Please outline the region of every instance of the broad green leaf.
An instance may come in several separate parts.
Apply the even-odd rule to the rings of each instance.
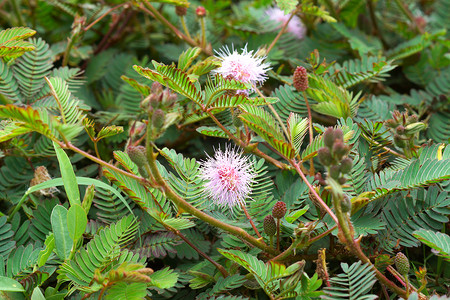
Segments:
[[[69,256],[73,245],[73,241],[70,236],[69,230],[67,227],[67,218],[68,212],[66,208],[60,205],[56,205],[53,209],[51,216],[51,221],[52,229],[54,236],[55,240],[56,252],[59,258],[65,261]]]
[[[48,235],[45,241],[45,248],[39,252],[38,265],[40,267],[44,266],[54,249],[55,247],[55,243],[54,234],[52,233],[49,235]]]
[[[67,215],[67,222],[69,233],[70,236],[73,241],[77,241],[78,239],[82,237],[82,236],[85,231],[87,223],[88,222],[86,213],[84,209],[80,205],[76,204],[73,204],[69,209]]]
[[[121,200],[126,207],[127,207],[131,214],[133,214],[133,212],[124,198],[117,189],[99,180],[91,178],[85,177],[76,177],[77,183],[79,185],[90,185],[94,184],[96,186],[107,190],[111,192]],[[20,201],[20,203],[24,202],[30,194],[34,192],[42,189],[46,189],[52,187],[60,186],[64,185],[62,178],[55,178],[57,179],[52,179],[44,182],[40,184],[30,187]]]
[[[15,280],[4,276],[0,276],[0,291],[4,291],[21,292],[25,291],[25,290],[21,284]]]
[[[53,143],[57,157],[60,167],[61,175],[64,185],[65,190],[71,206],[75,204],[81,205],[80,196],[79,190],[75,174],[71,163],[69,158],[63,149],[57,144]]]

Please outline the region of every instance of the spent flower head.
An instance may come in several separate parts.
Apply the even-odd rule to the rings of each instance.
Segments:
[[[226,78],[231,78],[245,83],[249,83],[253,85],[262,84],[267,78],[266,72],[270,69],[270,63],[263,63],[266,57],[264,56],[259,56],[252,51],[247,51],[247,45],[242,49],[242,53],[240,53],[235,49],[230,50],[227,46],[216,52],[218,57],[221,61],[221,66],[213,71],[213,73],[219,74]]]
[[[256,174],[252,166],[247,157],[241,155],[235,151],[237,150],[227,146],[224,152],[220,149],[215,152],[214,157],[210,157],[201,163],[201,169],[200,176],[204,181],[203,185],[207,196],[216,204],[220,207],[226,207],[232,209],[240,204],[244,204],[244,200],[248,197],[251,191],[251,185],[254,181]]]
[[[298,16],[293,16],[287,27],[287,31],[295,36],[299,39],[303,39],[306,34],[306,27]],[[290,18],[291,14],[285,14],[282,10],[277,7],[271,7],[265,11],[269,18],[270,19],[280,24],[276,29],[281,28]]]

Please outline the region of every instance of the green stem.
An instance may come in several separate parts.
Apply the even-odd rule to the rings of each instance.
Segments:
[[[19,28],[21,26],[26,26],[22,18],[21,12],[20,14],[20,9],[17,2],[20,2],[16,0],[11,0],[11,4],[13,7],[14,12],[16,16]]]
[[[73,35],[69,40],[67,46],[63,55],[63,59],[62,64],[63,67],[67,66],[70,55],[70,52],[73,47],[75,38]]]
[[[281,118],[277,112],[271,104],[268,104],[269,109],[270,109],[277,120],[282,128],[284,133],[285,134],[287,139],[290,140],[290,135],[287,130]],[[253,86],[253,87],[260,97],[265,98],[265,97],[258,88],[254,85]]]
[[[214,55],[213,54],[212,51],[195,42],[192,38],[190,38],[184,34],[179,30],[172,24],[156,9],[147,1],[149,0],[144,0],[143,4],[139,5],[140,9],[156,18],[158,20],[166,26],[179,38],[183,40],[193,47],[198,47],[206,54],[210,56]]]
[[[191,38],[191,36],[186,24],[185,19],[185,17],[184,16],[180,16],[180,20],[184,31],[186,35],[190,40]]]
[[[334,192],[332,197],[333,199],[333,203],[337,218],[339,223],[339,227],[342,232],[344,236],[345,240],[347,246],[353,254],[359,258],[363,263],[369,264],[379,281],[385,285],[400,296],[407,299],[407,292],[398,286],[387,278],[372,264],[370,260],[362,251],[358,243],[354,241],[352,232],[349,227],[349,221],[347,215],[342,211],[341,207],[341,203],[343,195],[337,192]]]
[[[277,247],[277,251],[280,251],[280,219],[277,219],[277,241],[276,239]],[[291,246],[292,248],[293,243]]]
[[[312,122],[312,118],[311,109],[308,101],[307,96],[305,91],[303,91],[303,96],[307,107],[309,124],[309,129],[310,141],[310,145],[313,141],[313,135]],[[313,161],[313,158],[311,158],[310,161],[310,175],[313,176],[314,176],[315,173]]]
[[[201,43],[202,47],[206,47],[206,34],[205,17],[200,17],[201,36]]]

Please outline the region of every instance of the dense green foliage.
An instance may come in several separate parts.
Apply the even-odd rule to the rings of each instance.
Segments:
[[[0,299],[396,299],[447,299],[450,274],[449,198],[450,162],[450,1],[344,0],[306,0],[198,1],[176,0],[144,1],[12,0],[0,4]],[[262,71],[268,80],[243,80],[254,71],[251,67],[239,71],[242,78],[224,73],[227,50],[268,65]],[[271,5],[294,15],[288,22],[303,22],[303,35],[269,17]],[[226,192],[225,204],[216,199]]]

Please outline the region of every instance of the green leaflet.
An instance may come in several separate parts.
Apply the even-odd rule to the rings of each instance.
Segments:
[[[54,142],[53,144],[55,149],[59,164],[62,178],[67,195],[71,205],[77,204],[81,205],[79,189],[78,186],[76,176],[69,158],[63,149],[59,145]]]
[[[420,229],[415,231],[413,235],[417,238],[423,243],[437,251],[435,252],[438,256],[442,256],[445,260],[450,262],[450,236],[444,233],[431,231],[431,230]]]
[[[61,260],[65,260],[69,258],[70,253],[74,243],[73,239],[70,236],[67,219],[68,212],[66,208],[60,205],[56,205],[53,210],[51,215],[51,219],[52,229],[55,241],[55,249],[58,256]]]

